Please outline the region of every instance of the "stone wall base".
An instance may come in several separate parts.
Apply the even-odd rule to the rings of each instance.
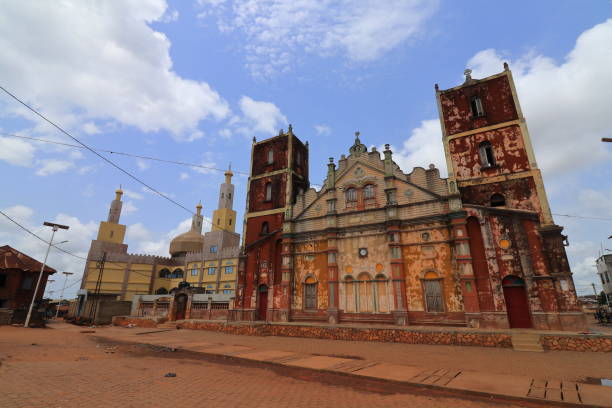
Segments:
[[[201,330],[207,330],[240,335],[263,336],[279,336],[351,341],[371,341],[413,344],[448,345],[512,348],[512,331],[498,332],[473,331],[463,328],[432,329],[403,327],[368,327],[340,326],[290,323],[290,324],[255,322],[227,322],[200,320],[183,320],[176,323],[178,328]],[[564,351],[579,351],[612,352],[612,336],[600,335],[560,334],[556,333],[552,334],[540,333],[540,342],[545,350]],[[114,316],[113,325],[124,326],[133,325],[133,326],[149,328],[166,321],[162,318],[123,316]]]

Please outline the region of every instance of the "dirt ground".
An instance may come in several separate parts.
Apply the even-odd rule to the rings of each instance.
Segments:
[[[203,406],[218,407],[408,407],[514,407],[519,406],[483,398],[464,398],[444,392],[346,376],[285,367],[276,367],[254,363],[238,363],[234,360],[207,356],[181,351],[172,352],[164,348],[130,344],[95,337],[106,329],[97,328],[94,334],[79,333],[84,328],[30,329],[11,327],[0,327],[0,407],[43,407],[47,408],[86,407],[199,407]],[[239,337],[246,341],[264,341],[272,347],[278,342],[296,339],[253,338]],[[200,336],[207,333],[181,331],[180,335]],[[295,348],[298,343],[306,347],[304,342],[290,342]],[[323,352],[334,351],[313,345]],[[174,373],[177,377],[164,377],[168,373]]]

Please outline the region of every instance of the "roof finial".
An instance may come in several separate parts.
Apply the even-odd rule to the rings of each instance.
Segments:
[[[287,133],[291,135],[293,135],[293,129],[292,124],[289,124],[288,127],[288,131]]]
[[[464,74],[466,78],[466,82],[472,80],[471,73],[472,75],[472,70],[468,68],[464,70]]]

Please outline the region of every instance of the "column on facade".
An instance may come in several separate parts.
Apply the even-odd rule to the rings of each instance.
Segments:
[[[451,218],[451,241],[454,248],[454,259],[460,280],[463,299],[464,310],[466,314],[480,314],[480,307],[478,298],[476,282],[472,266],[472,259],[466,225],[467,224],[465,216],[463,215]],[[466,316],[466,319],[469,324],[469,316]]]
[[[337,239],[337,235],[335,229],[333,230],[329,230],[326,235],[327,241],[327,265],[328,287],[328,305],[327,312],[328,322],[334,324],[339,322],[339,283],[337,257],[338,256]]]
[[[292,286],[294,274],[293,245],[292,240],[290,236],[283,236],[281,246],[282,250],[281,257],[281,273],[279,319],[286,322],[290,320],[290,312],[292,301]]]

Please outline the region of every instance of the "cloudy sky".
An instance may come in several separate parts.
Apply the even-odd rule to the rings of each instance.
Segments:
[[[555,217],[569,235],[568,253],[580,293],[590,293],[589,283],[597,282],[593,264],[601,248],[612,248],[612,164],[612,146],[599,140],[612,135],[612,2],[606,1],[472,2],[400,0],[207,0],[41,1],[7,0],[0,7],[0,85],[24,100],[79,139],[96,148],[222,168],[248,172],[251,137],[266,138],[292,123],[297,136],[310,142],[311,183],[320,184],[325,175],[327,159],[347,152],[357,129],[367,145],[391,144],[395,159],[405,171],[432,163],[446,171],[433,84],[448,88],[461,83],[464,68],[471,67],[476,78],[502,71],[503,60],[510,64],[554,213],[592,218]],[[74,142],[2,92],[0,96],[0,176],[3,182],[0,209],[47,240],[51,232],[40,225],[46,220],[70,225],[70,230],[56,234],[65,250],[84,257],[118,185],[125,189],[122,222],[128,225],[129,252],[167,254],[169,239],[189,227],[190,213],[153,193],[86,150],[7,136],[13,134],[67,143]],[[222,172],[103,153],[108,158],[190,210],[202,199],[205,215],[213,211]],[[47,246],[0,216],[0,246],[6,243],[41,260]],[[48,263],[57,270],[75,272],[69,285],[81,278],[83,261],[53,249]],[[236,210],[243,215],[246,176],[236,174]],[[58,292],[63,282],[60,278],[47,288]],[[75,284],[66,293],[73,296],[79,284]]]

